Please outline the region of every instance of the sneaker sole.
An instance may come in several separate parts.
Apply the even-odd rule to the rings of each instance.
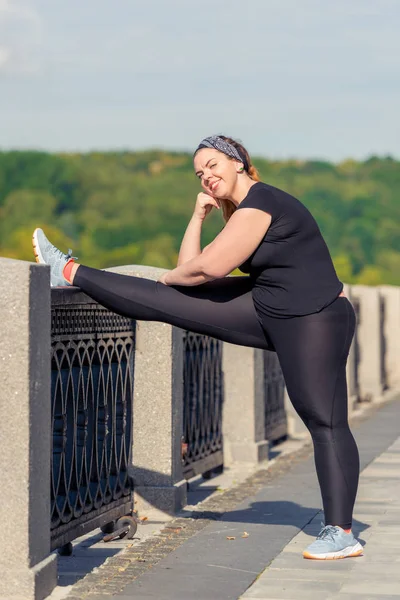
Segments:
[[[360,543],[357,542],[354,546],[350,546],[339,551],[321,554],[312,554],[306,551],[303,552],[303,557],[307,559],[322,560],[333,560],[346,558],[355,557],[359,556],[363,554],[363,548]]]
[[[32,238],[32,243],[35,257],[36,263],[42,264],[46,264],[46,262],[43,257],[43,256],[40,251],[40,248],[37,237],[37,232],[39,228],[37,228],[34,232]],[[70,287],[70,285],[69,284],[61,285],[52,285],[51,283],[51,287]]]
[[[35,258],[37,263],[42,264],[46,263],[45,262],[40,252],[39,245],[37,238],[37,233],[38,229],[35,229],[34,234],[33,232],[32,242]]]

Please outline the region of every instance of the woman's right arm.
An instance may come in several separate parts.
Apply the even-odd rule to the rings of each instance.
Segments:
[[[193,259],[201,254],[201,232],[204,219],[209,213],[213,207],[220,208],[218,201],[208,194],[202,192],[198,194],[194,212],[185,232],[180,248],[177,265],[177,267]]]

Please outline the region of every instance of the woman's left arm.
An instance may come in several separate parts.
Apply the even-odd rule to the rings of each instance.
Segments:
[[[219,278],[225,277],[251,256],[263,239],[271,223],[271,215],[259,209],[253,208],[244,208],[235,212],[219,235],[203,251],[200,255],[172,270],[165,273],[160,277],[159,281],[167,285],[194,286]]]

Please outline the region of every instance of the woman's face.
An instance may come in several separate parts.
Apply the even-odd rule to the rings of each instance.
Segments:
[[[224,154],[212,148],[202,148],[196,154],[194,158],[194,167],[196,175],[200,179],[203,190],[208,193],[217,198],[231,198],[236,184],[241,163],[229,158]]]

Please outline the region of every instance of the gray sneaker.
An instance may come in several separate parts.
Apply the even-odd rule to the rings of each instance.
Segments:
[[[363,553],[363,549],[361,545],[356,539],[352,533],[346,533],[341,527],[329,525],[324,526],[314,542],[307,547],[303,553],[304,558],[324,560],[345,558],[358,556]]]
[[[72,258],[72,250],[68,250],[68,254],[65,254],[49,242],[42,229],[38,228],[34,230],[32,242],[36,259],[36,262],[49,265],[50,269],[51,277],[50,281],[51,287],[64,286],[70,286],[71,284],[66,281],[63,276],[63,270],[66,264]]]

